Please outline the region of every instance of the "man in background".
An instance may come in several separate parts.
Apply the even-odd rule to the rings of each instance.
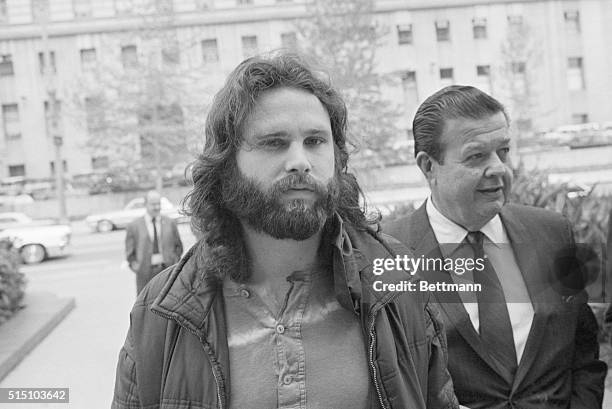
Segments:
[[[183,251],[183,245],[175,222],[171,218],[161,215],[160,194],[156,191],[149,191],[145,197],[146,214],[135,220],[128,225],[125,242],[126,258],[130,268],[136,274],[137,294],[157,274],[165,268],[178,262]]]
[[[462,276],[453,271],[428,271],[423,273],[424,280],[450,283],[467,281],[482,285],[480,292],[438,292],[433,295],[440,303],[449,346],[449,368],[460,405],[474,409],[520,408],[525,409],[601,409],[606,365],[598,358],[597,323],[582,291],[567,292],[558,280],[574,272],[565,271],[573,261],[567,258],[574,246],[572,229],[568,221],[559,214],[538,208],[507,204],[512,178],[509,153],[511,144],[508,118],[503,106],[495,99],[473,87],[455,85],[442,89],[425,100],[416,113],[413,125],[416,162],[429,184],[431,194],[424,204],[411,215],[383,230],[408,245],[417,256],[451,259],[459,252],[468,251],[471,257],[484,259],[483,267]]]

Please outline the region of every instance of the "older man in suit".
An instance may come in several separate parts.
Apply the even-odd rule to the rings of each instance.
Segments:
[[[506,203],[511,185],[509,120],[503,106],[490,96],[473,87],[449,86],[429,97],[418,109],[413,124],[416,162],[429,183],[431,194],[425,203],[410,216],[385,227],[386,232],[409,245],[417,256],[446,260],[457,256],[454,252],[466,252],[483,261],[482,269],[473,268],[468,274],[434,268],[423,272],[423,279],[429,282],[455,283],[470,282],[481,285],[481,291],[466,292],[450,291],[434,293],[443,312],[449,347],[449,367],[457,396],[463,407],[495,409],[508,408],[535,409],[562,408],[601,409],[606,365],[598,359],[597,324],[582,292],[563,287],[562,279],[568,264],[561,258],[570,254],[574,244],[571,226],[562,216],[549,211]]]
[[[128,225],[125,242],[126,256],[130,269],[136,273],[137,293],[158,273],[167,267],[177,263],[183,253],[183,246],[175,221],[161,214],[160,194],[156,191],[149,191],[145,197],[146,212],[144,216],[137,219]]]

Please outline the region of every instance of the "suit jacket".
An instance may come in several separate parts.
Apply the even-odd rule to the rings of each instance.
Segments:
[[[433,293],[440,305],[447,334],[449,350],[449,368],[460,404],[473,408],[499,409],[503,408],[540,409],[556,408],[587,409],[601,408],[607,366],[599,359],[598,326],[585,298],[564,296],[556,284],[553,271],[555,255],[573,246],[573,236],[570,224],[558,214],[538,208],[515,205],[505,205],[500,216],[509,238],[534,308],[533,322],[519,366],[514,376],[490,357],[489,350],[495,345],[486,345],[481,342],[457,293]],[[384,231],[410,246],[416,256],[443,257],[423,205],[411,215],[384,227]],[[449,272],[443,271],[423,271],[424,279],[431,282],[440,281],[453,282]]]
[[[137,292],[139,292],[158,271],[153,271],[151,267],[151,260],[153,244],[148,232],[144,216],[135,220],[128,225],[125,239],[126,257],[130,267],[136,274],[137,284]],[[160,242],[164,264],[168,266],[175,264],[179,261],[183,251],[183,247],[176,223],[168,217],[161,215],[160,220],[161,232],[159,232]]]

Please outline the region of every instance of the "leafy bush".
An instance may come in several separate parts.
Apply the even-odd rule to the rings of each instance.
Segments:
[[[540,207],[561,213],[568,218],[574,229],[576,241],[598,249],[605,245],[609,213],[612,208],[612,197],[600,197],[592,195],[593,189],[587,192],[576,192],[572,186],[566,183],[549,183],[547,174],[541,171],[526,171],[522,166],[514,170],[514,181],[510,201],[517,203]]]
[[[24,274],[19,272],[20,257],[17,251],[10,240],[4,239],[0,239],[0,325],[6,321],[18,310],[22,308],[21,303],[24,296],[25,282]]]

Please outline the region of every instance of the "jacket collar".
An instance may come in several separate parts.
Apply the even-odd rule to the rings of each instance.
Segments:
[[[221,283],[214,277],[204,274],[197,265],[196,258],[196,252],[204,250],[203,242],[197,242],[183,257],[173,270],[161,291],[151,306],[151,310],[157,314],[176,321],[191,331],[203,337],[208,323],[211,307],[222,299],[217,297],[221,292]],[[334,278],[334,287],[338,301],[345,308],[359,315],[364,291],[361,282],[361,272],[372,265],[371,259],[378,255],[368,250],[373,246],[367,242],[372,239],[370,234],[358,232],[345,224],[339,215],[335,214],[330,227],[331,264]]]

